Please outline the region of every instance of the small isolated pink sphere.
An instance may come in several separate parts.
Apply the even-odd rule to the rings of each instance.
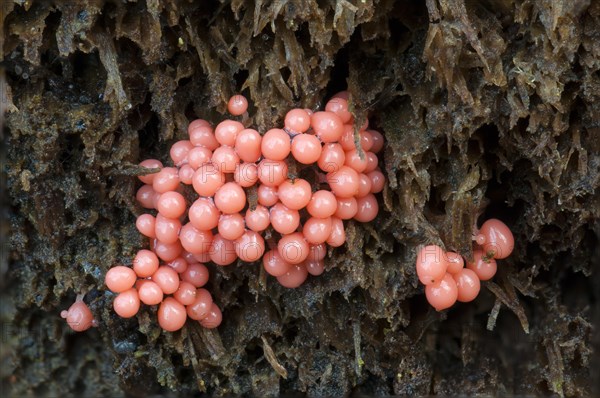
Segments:
[[[150,169],[156,169],[154,168],[162,169],[163,167],[163,163],[156,159],[148,159],[143,161],[138,165]],[[152,186],[154,178],[158,172],[153,172],[155,173],[147,174],[142,176],[138,176],[139,180],[141,180],[144,184],[148,184]]]
[[[160,286],[153,281],[149,280],[139,280],[137,284],[137,289],[139,298],[141,302],[147,305],[155,305],[159,304],[163,301],[164,293]]]
[[[416,266],[417,274],[421,283],[427,286],[437,283],[443,278],[447,271],[449,264],[445,251],[440,247],[436,245],[429,245],[424,247],[417,253]]]
[[[333,193],[327,190],[319,190],[314,193],[311,198],[307,205],[307,210],[311,216],[321,218],[326,218],[334,215],[337,210],[338,206],[338,201]]]
[[[331,217],[332,221],[332,230],[331,234],[327,240],[327,244],[333,247],[338,247],[344,244],[346,240],[345,228],[342,220],[336,217]]]
[[[75,302],[70,306],[68,310],[61,311],[61,317],[64,318],[71,329],[78,332],[81,332],[86,330],[93,326],[96,326],[96,321],[95,321],[92,313],[89,308],[82,300],[82,298],[78,297]]]
[[[360,179],[358,173],[353,169],[347,166],[343,166],[337,171],[328,173],[326,177],[329,185],[333,193],[338,197],[343,198],[347,198],[355,196],[358,194],[359,190]]]
[[[136,255],[133,261],[133,269],[139,278],[143,278],[150,277],[158,268],[159,264],[159,260],[156,254],[149,250],[141,249]]]
[[[309,114],[304,110],[299,108],[295,108],[287,112],[285,117],[284,124],[285,128],[292,133],[303,133],[307,131],[310,127],[311,120]]]
[[[261,146],[262,138],[260,134],[256,130],[252,129],[244,129],[237,135],[235,145],[235,150],[239,156],[242,161],[252,163],[258,161],[261,155]]]
[[[217,208],[224,214],[230,214],[239,212],[246,206],[246,194],[242,187],[234,182],[228,182],[218,189],[214,197],[214,201]]]
[[[221,214],[221,212],[217,209],[212,198],[203,198],[201,197],[195,201],[189,209],[188,216],[191,224],[196,228],[200,230],[211,230],[217,227]]]
[[[283,286],[287,288],[296,288],[300,286],[304,283],[308,276],[308,272],[304,264],[295,264],[290,266],[290,269],[284,274],[278,277],[277,278],[278,282]]]
[[[216,139],[221,145],[225,145],[231,147],[235,146],[235,142],[238,134],[245,129],[244,128],[243,124],[237,121],[231,120],[224,120],[216,126],[214,133]]]
[[[250,230],[246,230],[241,237],[236,240],[234,245],[237,255],[242,261],[249,262],[253,262],[259,260],[263,255],[265,251],[265,243],[263,237],[259,233]]]
[[[496,274],[497,270],[497,264],[495,258],[489,258],[485,256],[483,250],[474,250],[473,255],[475,261],[467,263],[467,268],[475,272],[481,281],[485,281],[490,280]]]
[[[162,290],[166,295],[172,294],[176,292],[179,286],[180,280],[179,275],[172,267],[165,265],[158,267],[156,272],[152,275],[152,279]]]
[[[199,263],[193,263],[188,265],[187,269],[181,274],[181,279],[186,282],[190,283],[197,288],[203,287],[208,282],[209,278],[209,271],[207,267],[203,264]]]
[[[310,201],[312,194],[310,185],[306,180],[299,178],[293,180],[289,180],[282,182],[278,189],[278,196],[280,201],[288,208],[294,210],[299,210],[305,208]]]
[[[278,243],[277,248],[278,251],[283,260],[293,265],[302,263],[308,256],[310,252],[309,246],[303,234],[299,232],[295,232],[287,235],[282,236]]]
[[[187,314],[191,319],[199,321],[205,318],[209,313],[212,306],[213,302],[212,296],[208,290],[201,288],[196,290],[196,297],[193,303],[187,306]]]
[[[476,298],[480,291],[480,280],[477,275],[472,270],[463,268],[458,272],[453,275],[453,277],[457,285],[458,293],[457,300],[461,302],[470,302]]]
[[[492,253],[493,257],[496,259],[503,259],[509,256],[512,252],[514,248],[514,237],[510,229],[502,221],[495,219],[490,219],[485,221],[479,232],[485,236],[485,242],[483,245],[483,249],[486,254]]]
[[[365,196],[357,198],[357,207],[358,209],[354,219],[360,222],[369,222],[375,219],[378,213],[379,209],[378,203],[376,198],[371,192]]]
[[[106,274],[105,279],[105,283],[109,290],[115,293],[120,293],[130,289],[133,287],[136,281],[137,277],[136,273],[130,268],[123,266],[115,266],[110,269]]]
[[[234,95],[229,99],[227,107],[230,114],[237,116],[244,114],[247,110],[248,106],[248,102],[245,96],[238,94]]]
[[[293,138],[291,146],[291,152],[293,156],[299,163],[306,164],[312,164],[317,162],[321,156],[322,150],[321,141],[316,136],[309,134],[298,134]]]
[[[115,311],[120,317],[125,318],[130,318],[136,315],[139,310],[140,306],[140,301],[138,293],[134,287],[128,290],[120,293],[115,297],[113,303],[113,307]]]
[[[201,325],[205,328],[209,329],[213,329],[217,327],[221,324],[222,320],[222,313],[218,306],[213,302],[209,311],[206,317],[199,321]]]
[[[440,311],[449,308],[457,301],[458,295],[458,290],[456,282],[450,274],[446,273],[438,282],[425,286],[426,297],[428,302],[438,311]]]
[[[314,113],[311,117],[311,125],[316,135],[320,138],[322,142],[327,143],[337,142],[341,138],[343,131],[343,122],[335,113],[326,111],[320,111]]]
[[[175,299],[171,297],[167,297],[160,305],[158,311],[158,318],[159,324],[165,331],[173,332],[182,328],[185,324],[187,317],[187,315],[185,307]]]
[[[266,159],[275,160],[284,160],[289,155],[291,148],[290,137],[283,129],[271,129],[264,134],[261,144],[261,150],[262,154]]]
[[[270,210],[270,220],[271,224],[276,231],[282,234],[289,234],[296,231],[299,225],[300,221],[300,215],[298,211],[290,209],[281,203],[276,203]]]
[[[290,270],[291,265],[283,259],[277,250],[268,250],[263,257],[263,266],[266,272],[272,276],[277,277],[285,274]]]

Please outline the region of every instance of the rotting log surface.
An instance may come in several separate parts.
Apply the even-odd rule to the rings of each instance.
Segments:
[[[2,1],[3,106],[7,112],[3,146],[4,168],[2,235],[8,234],[10,249],[3,252],[0,315],[2,329],[1,388],[10,396],[132,396],[210,393],[267,396],[299,391],[315,396],[349,394],[523,394],[590,395],[598,379],[589,376],[600,364],[596,355],[600,250],[600,0],[404,1],[304,0],[250,1],[38,1]],[[381,214],[372,224],[347,223],[348,245],[330,252],[326,274],[289,291],[261,278],[257,264],[211,269],[210,289],[224,313],[224,324],[215,332],[189,324],[179,333],[160,333],[153,308],[144,308],[135,319],[121,320],[111,309],[112,296],[103,286],[103,275],[112,265],[130,262],[135,251],[148,243],[138,235],[133,221],[142,210],[134,201],[139,160],[155,156],[166,161],[168,145],[185,136],[187,122],[197,116],[216,122],[224,118],[226,99],[240,91],[250,99],[253,122],[261,130],[280,122],[290,106],[317,108],[334,92],[349,87],[357,117],[370,116],[371,124],[384,131],[388,143],[381,160],[389,182],[381,197]],[[427,305],[414,271],[415,246],[432,241],[470,256],[471,227],[479,219],[498,217],[510,225],[517,241],[514,255],[502,261],[495,280],[486,284],[477,300],[438,314]],[[73,334],[58,314],[83,292],[101,327]]]

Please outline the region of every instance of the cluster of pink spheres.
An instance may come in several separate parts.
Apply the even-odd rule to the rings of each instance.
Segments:
[[[459,254],[452,252],[446,252],[440,247],[436,245],[425,246],[418,253],[416,263],[416,270],[420,281],[425,287],[426,299],[438,312],[451,307],[456,301],[467,302],[474,300],[480,291],[480,281],[486,281],[492,278],[497,270],[496,259],[504,259],[512,253],[514,246],[514,237],[509,228],[502,221],[495,219],[491,219],[486,221],[474,235],[475,246],[473,253],[473,262],[468,262],[464,269],[465,260]]]
[[[156,215],[141,214],[136,221],[137,229],[151,241],[150,250],[139,250],[131,267],[115,266],[108,271],[105,281],[108,288],[117,294],[113,304],[116,313],[123,318],[134,317],[141,305],[159,305],[158,320],[163,330],[174,331],[182,328],[188,316],[207,328],[217,327],[223,318],[221,312],[204,286],[210,275],[204,263],[211,261],[220,266],[230,265],[238,258],[246,262],[262,261],[265,271],[276,278],[283,287],[294,288],[300,286],[309,274],[317,276],[323,273],[327,245],[338,247],[345,242],[344,220],[372,221],[378,213],[378,202],[374,195],[383,190],[385,178],[378,166],[377,154],[383,147],[383,136],[375,130],[368,130],[368,121],[359,128],[359,138],[355,144],[353,115],[348,110],[348,92],[342,92],[333,97],[326,105],[325,111],[314,112],[303,109],[292,109],[286,115],[283,129],[273,128],[263,135],[235,120],[224,120],[214,128],[205,120],[193,120],[188,127],[189,139],[176,142],[169,151],[173,166],[165,166],[157,159],[144,160],[140,165],[161,170],[138,178],[144,183],[135,196],[143,208],[158,210]],[[288,166],[294,161],[302,165],[318,165],[312,170],[319,186],[314,189],[306,179],[288,177]],[[228,111],[235,116],[246,114],[248,103],[245,97],[236,94],[228,103]],[[246,188],[256,186],[257,206],[249,207]],[[263,234],[269,227],[278,234],[268,242],[270,250],[266,251]],[[193,200],[189,207],[185,195]]]

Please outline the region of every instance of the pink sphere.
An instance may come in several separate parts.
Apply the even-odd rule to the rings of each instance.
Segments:
[[[285,117],[284,124],[285,128],[289,131],[293,133],[303,133],[307,131],[310,127],[311,120],[309,114],[304,110],[299,108],[295,108],[287,112]]]
[[[294,158],[299,162],[303,164],[312,164],[317,162],[321,156],[322,150],[321,141],[316,136],[308,134],[298,134],[293,138],[291,146],[291,152]]]
[[[495,258],[489,258],[485,256],[483,250],[474,250],[473,255],[475,261],[467,263],[467,268],[475,272],[481,281],[485,281],[490,280],[496,274],[497,268],[497,264]]]
[[[304,264],[293,264],[287,272],[281,276],[277,277],[278,282],[283,286],[287,288],[296,288],[303,284],[307,278],[308,272]]]
[[[227,107],[228,107],[228,112],[234,116],[238,116],[244,114],[247,110],[248,106],[248,102],[245,96],[237,94],[233,96],[229,99]]]
[[[261,144],[261,150],[262,154],[266,159],[275,160],[283,160],[289,155],[291,148],[290,138],[284,130],[280,129],[271,129],[264,134]]]
[[[299,178],[294,180],[287,180],[281,183],[278,189],[278,196],[280,201],[288,208],[294,210],[300,210],[307,206],[311,198],[312,194],[310,184],[304,179]]]
[[[105,279],[105,283],[109,290],[115,293],[120,293],[127,290],[131,289],[134,285],[136,281],[137,277],[136,273],[130,268],[123,266],[115,266],[110,269],[106,274]]]
[[[438,282],[425,286],[426,297],[429,303],[438,311],[440,311],[449,308],[457,301],[458,295],[458,290],[456,282],[450,274],[446,273]]]
[[[427,286],[439,282],[446,274],[449,264],[445,251],[440,247],[436,245],[428,245],[421,248],[417,255],[416,264],[416,268],[417,274],[421,283]]]
[[[503,259],[508,257],[512,252],[514,248],[514,237],[510,229],[502,221],[495,219],[490,219],[485,221],[479,232],[485,236],[485,242],[483,246],[484,253],[491,253],[495,259]]]
[[[146,168],[152,169],[157,168],[161,169],[163,168],[163,164],[159,160],[153,159],[148,159],[143,161],[139,164],[139,165]],[[154,173],[143,175],[138,176],[139,180],[141,180],[144,184],[148,184],[152,186],[154,178],[158,172],[154,172]]]
[[[257,162],[261,155],[261,147],[262,137],[256,130],[252,129],[244,129],[237,135],[235,145],[235,149],[241,160],[245,162]]]
[[[185,324],[187,317],[187,315],[185,307],[175,299],[171,297],[167,297],[160,305],[158,311],[158,318],[159,324],[165,331],[173,332],[182,328]]]
[[[461,302],[469,302],[475,299],[479,293],[480,289],[480,280],[475,272],[470,269],[463,268],[458,272],[453,275],[453,277],[457,285],[458,293],[457,300]]]
[[[214,197],[214,201],[217,208],[224,214],[230,214],[239,212],[246,206],[246,195],[244,189],[234,182],[228,182],[218,189]]]
[[[311,125],[317,136],[325,143],[337,142],[341,138],[343,130],[343,122],[335,113],[326,111],[316,112],[311,116]]]

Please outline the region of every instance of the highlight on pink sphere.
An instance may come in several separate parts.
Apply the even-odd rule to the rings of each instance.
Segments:
[[[246,206],[246,195],[244,189],[234,182],[228,182],[218,189],[214,197],[214,201],[217,208],[224,214],[230,214],[239,212]]]
[[[372,182],[370,178],[365,174],[360,172],[359,177],[359,190],[357,196],[357,197],[361,198],[366,196],[370,193],[371,193],[372,186]]]
[[[180,242],[182,247],[187,251],[194,254],[198,254],[206,252],[209,250],[213,237],[212,231],[208,230],[202,230],[196,229],[190,222],[181,228],[180,233]]]
[[[152,187],[152,185],[144,185],[139,188],[136,194],[136,199],[140,204],[143,208],[150,209],[154,209],[155,197],[157,194]]]
[[[143,161],[138,165],[150,169],[158,168],[161,169],[163,168],[163,163],[156,159],[148,159]],[[146,184],[152,185],[153,183],[154,178],[158,172],[154,172],[154,173],[143,175],[138,176],[139,180]]]
[[[329,191],[325,190],[319,190],[314,193],[310,199],[306,207],[309,214],[314,217],[322,218],[326,218],[331,216],[335,214],[338,208],[338,201],[333,193]]]
[[[192,183],[194,172],[195,174],[195,169],[193,168],[188,164],[183,164],[179,169],[179,176],[180,182],[186,185],[191,185]]]
[[[331,217],[325,218],[321,218],[311,217],[304,223],[303,230],[303,234],[306,240],[309,243],[314,245],[323,243],[327,241],[331,235],[332,229],[332,221]]]
[[[172,296],[180,303],[184,305],[190,305],[194,303],[196,299],[196,295],[197,291],[195,286],[188,282],[184,281],[179,284],[178,290]]]
[[[87,305],[83,301],[83,296],[78,296],[75,302],[70,306],[68,310],[61,311],[61,317],[64,318],[71,329],[77,332],[81,332],[86,330],[93,326],[97,326],[96,322],[92,313]]]
[[[179,186],[180,182],[178,169],[173,167],[165,167],[159,172],[154,175],[152,186],[155,191],[162,194],[168,191],[172,191],[176,190]]]
[[[355,170],[347,166],[342,166],[338,171],[326,174],[327,181],[332,191],[337,197],[344,198],[352,197],[357,195],[359,190],[359,175]]]
[[[491,253],[495,259],[503,259],[509,256],[512,252],[514,248],[514,237],[510,229],[501,221],[497,219],[489,219],[483,223],[479,232],[485,236],[485,242],[483,245],[483,249],[486,254]]]
[[[213,152],[206,147],[198,146],[191,149],[188,153],[188,165],[190,166],[195,170],[199,168],[199,167],[212,161]]]
[[[270,223],[270,214],[269,210],[265,207],[261,205],[257,205],[255,209],[253,210],[249,208],[246,212],[245,217],[245,223],[248,229],[252,230],[256,232],[261,232],[265,230],[269,227]]]
[[[346,240],[345,229],[342,220],[336,217],[331,217],[332,223],[332,232],[327,240],[327,244],[333,247],[338,247],[344,244]]]
[[[236,261],[238,257],[235,248],[234,242],[229,240],[225,239],[218,234],[216,234],[213,239],[210,249],[209,253],[211,261],[218,265],[222,266],[226,266],[231,264]]]
[[[166,295],[172,294],[177,291],[180,282],[179,275],[173,268],[166,265],[163,265],[158,268],[156,272],[152,275],[152,279],[162,290]]]
[[[284,121],[284,125],[287,130],[293,133],[303,133],[307,131],[310,127],[311,120],[309,114],[304,110],[299,108],[295,108],[287,112]]]
[[[235,143],[235,150],[242,161],[251,163],[256,162],[261,158],[261,149],[262,137],[255,129],[244,129],[237,135]]]
[[[157,256],[162,260],[166,262],[170,262],[179,257],[183,250],[182,244],[178,241],[174,242],[176,243],[168,244],[160,241],[156,239],[153,242],[153,249]],[[139,275],[139,273],[138,276],[143,277]],[[134,268],[135,271],[135,265]]]
[[[297,232],[282,236],[278,243],[277,248],[278,251],[283,260],[293,265],[302,263],[308,256],[310,252],[309,246],[302,233]]]
[[[367,173],[367,176],[371,179],[372,183],[371,192],[375,194],[380,192],[384,190],[383,189],[385,184],[385,177],[381,171],[380,170],[377,170]]]
[[[118,294],[115,298],[113,302],[113,307],[115,311],[120,317],[125,318],[130,318],[136,315],[139,310],[140,306],[140,301],[138,293],[134,287],[130,289],[125,291]]]
[[[438,282],[443,278],[447,271],[449,264],[445,251],[440,247],[436,245],[428,245],[421,248],[417,254],[416,267],[417,274],[421,283],[427,286]]]
[[[157,313],[159,324],[164,330],[171,332],[181,329],[185,324],[187,317],[187,315],[185,307],[175,299],[171,297],[167,297],[160,305]]]
[[[310,201],[312,194],[310,185],[306,180],[299,178],[292,180],[286,180],[279,185],[278,192],[279,200],[288,208],[294,210],[299,210],[305,208]]]
[[[207,267],[203,264],[199,263],[191,263],[184,272],[181,273],[181,279],[184,281],[189,283],[198,288],[205,286],[209,279],[209,271]]]
[[[188,161],[187,157],[189,152],[195,146],[188,140],[181,140],[173,144],[170,149],[170,156],[175,166],[179,167]]]
[[[438,282],[424,286],[427,300],[437,311],[440,311],[449,308],[457,301],[458,295],[458,290],[457,285],[452,275],[446,273]]]
[[[352,119],[352,114],[349,112],[347,99],[336,97],[329,100],[326,104],[325,110],[336,114],[340,119],[343,123],[347,123]]]
[[[470,269],[463,268],[458,272],[453,275],[453,277],[457,285],[458,293],[457,300],[461,302],[470,302],[476,298],[480,291],[480,280],[477,275]]]
[[[186,209],[186,202],[184,197],[178,192],[173,191],[169,191],[162,194],[158,200],[157,205],[157,209],[164,217],[171,218],[179,218],[185,213]]]
[[[320,169],[327,173],[339,171],[342,166],[344,166],[346,156],[344,151],[342,147],[339,143],[326,143],[322,148],[321,154],[317,162]]]
[[[235,213],[231,214],[223,214],[219,220],[218,229],[219,234],[224,238],[232,241],[238,239],[245,231],[245,223],[243,218],[240,213]]]
[[[290,209],[281,203],[276,203],[270,210],[270,220],[271,224],[275,230],[281,234],[289,234],[293,232],[298,228],[300,221],[300,215],[298,211]]]
[[[218,147],[219,143],[215,137],[213,128],[209,125],[200,125],[202,126],[197,126],[192,129],[188,128],[189,133],[190,141],[194,146],[202,146],[208,148],[211,152]]]
[[[227,108],[229,113],[235,116],[243,115],[247,110],[248,106],[248,102],[245,96],[238,94],[231,96],[228,102]]]
[[[356,198],[352,197],[348,198],[337,198],[337,205],[336,212],[333,214],[337,217],[344,220],[352,219],[357,214],[358,210],[358,204]]]
[[[189,207],[188,216],[191,223],[194,227],[200,230],[211,230],[217,227],[221,214],[221,212],[216,207],[212,198],[208,198],[200,197]]]
[[[225,175],[217,169],[212,163],[208,164],[205,164],[198,168],[195,173],[192,180],[193,187],[198,195],[208,197],[214,196],[216,192],[225,182]]]
[[[283,161],[279,160],[263,159],[258,166],[258,176],[261,183],[268,186],[274,187],[278,186],[288,178],[288,168],[287,164]]]
[[[371,134],[373,142],[373,144],[370,150],[374,153],[378,153],[383,149],[384,143],[384,139],[383,135],[379,132],[375,130],[368,130]]]
[[[187,262],[189,261],[184,258],[187,257],[191,259],[193,263],[195,260],[192,254],[188,252],[186,252],[183,257],[179,257],[172,261],[167,263],[167,265],[174,269],[179,274],[184,272],[187,268],[189,263]]]
[[[341,138],[343,130],[343,122],[335,113],[326,111],[320,111],[314,113],[311,117],[311,125],[316,135],[320,138],[322,142],[327,143],[337,142]]]
[[[172,244],[176,242],[179,238],[179,233],[181,229],[181,222],[177,219],[168,218],[159,213],[156,218],[155,227],[155,235],[157,239],[164,243],[168,244]]]
[[[327,246],[324,244],[318,244],[316,245],[309,245],[309,256],[308,256],[306,261],[314,261],[323,260],[325,257],[327,253]]]
[[[309,165],[318,161],[321,155],[322,151],[321,141],[316,136],[308,134],[298,134],[293,138],[291,146],[291,152],[294,158],[300,163]]]
[[[277,277],[278,282],[283,286],[287,288],[296,288],[300,286],[304,283],[308,276],[308,272],[304,264],[292,264],[287,272],[281,276]]]
[[[143,278],[150,277],[157,270],[159,265],[159,261],[157,255],[150,250],[142,249],[136,255],[133,261],[133,269],[139,278]]]
[[[314,276],[318,276],[324,273],[324,261],[322,260],[312,260],[308,259],[304,261],[304,265],[308,273]]]
[[[357,198],[357,203],[358,209],[354,219],[360,222],[369,222],[375,219],[378,213],[379,209],[378,203],[376,198],[371,192],[365,196]]]
[[[267,273],[275,277],[281,276],[287,273],[290,269],[291,265],[283,259],[277,250],[268,250],[263,257],[263,267]]]
[[[199,321],[207,317],[209,313],[212,306],[213,302],[212,296],[208,290],[202,288],[198,288],[196,292],[196,297],[193,303],[187,306],[186,310],[187,314],[191,319]]]
[[[277,192],[277,188],[272,186],[261,184],[258,188],[257,194],[258,198],[258,203],[263,206],[270,207],[276,204],[279,200]]]
[[[262,136],[261,149],[262,154],[266,159],[275,160],[283,160],[288,156],[291,150],[291,144],[289,135],[283,129],[270,129]]]
[[[473,250],[473,262],[467,262],[467,268],[475,272],[481,281],[485,281],[490,280],[496,274],[497,268],[497,264],[495,258],[490,258],[485,256],[483,250]]]
[[[240,159],[238,155],[235,150],[231,147],[227,146],[221,146],[213,152],[211,160],[216,169],[224,173],[234,173],[237,167],[240,163]]]
[[[141,302],[147,305],[156,305],[162,302],[164,297],[164,293],[160,286],[153,281],[149,280],[140,280],[137,284],[137,289],[139,298]]]
[[[105,276],[105,283],[109,290],[115,293],[120,293],[127,290],[131,289],[134,285],[136,281],[137,277],[136,273],[130,268],[123,266],[115,266],[108,270]]]
[[[364,171],[365,174],[369,173],[377,169],[379,160],[377,156],[377,155],[372,152],[367,152],[365,153],[367,160],[367,165]]]
[[[234,181],[242,187],[247,188],[255,185],[258,180],[258,166],[254,163],[242,163],[237,165],[234,174]]]
[[[246,230],[243,235],[236,240],[234,245],[237,255],[242,261],[249,262],[258,261],[263,255],[265,251],[265,243],[263,237],[257,232],[250,230]]]
[[[345,165],[355,170],[356,172],[361,173],[366,170],[367,164],[367,159],[365,155],[362,159],[359,153],[356,149],[351,150],[345,153]]]
[[[236,137],[240,132],[244,130],[243,124],[237,121],[231,120],[224,120],[216,126],[214,132],[216,140],[222,145],[231,147],[235,146]]]
[[[464,260],[461,255],[458,254],[454,252],[446,252],[446,256],[448,261],[448,265],[447,272],[454,275],[455,274],[459,273],[464,267]]]
[[[366,153],[371,150],[371,149],[373,145],[373,139],[371,134],[369,130],[361,130],[359,134],[361,147],[365,153]]]
[[[209,311],[206,317],[199,321],[204,328],[211,329],[218,327],[222,321],[222,313],[218,306],[213,302]]]
[[[143,214],[138,216],[136,220],[136,227],[141,234],[147,237],[151,238],[155,238],[155,217],[150,214]]]

